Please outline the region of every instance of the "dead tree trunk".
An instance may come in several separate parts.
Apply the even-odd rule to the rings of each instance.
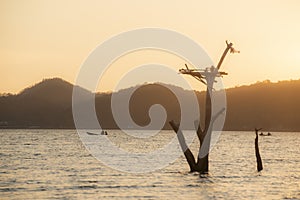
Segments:
[[[255,129],[256,134],[255,143],[255,151],[257,163],[257,170],[258,172],[262,170],[263,170],[263,166],[259,150],[258,143],[258,133],[259,129]]]
[[[176,132],[178,140],[182,150],[183,151],[190,168],[190,172],[193,172],[198,171],[197,168],[194,155],[193,155],[191,151],[188,147],[186,143],[182,132],[179,128],[179,125],[174,122],[175,121],[171,121],[169,122],[174,131]]]
[[[197,136],[200,142],[199,153],[198,151],[197,163],[194,156],[191,151],[188,147],[186,143],[183,134],[181,129],[180,131],[180,126],[173,121],[169,122],[171,126],[176,133],[181,147],[183,152],[190,167],[190,171],[192,172],[196,171],[202,173],[208,173],[209,167],[209,153],[211,137],[214,122],[218,117],[221,114],[225,111],[225,108],[222,109],[212,117],[212,98],[213,84],[216,77],[221,77],[228,74],[224,72],[219,72],[220,67],[226,55],[229,51],[229,49],[231,53],[239,52],[232,48],[233,44],[226,41],[227,46],[216,68],[213,65],[210,69],[200,70],[196,69],[190,70],[186,64],[186,69],[180,69],[179,72],[183,74],[187,74],[192,76],[202,83],[207,85],[206,95],[205,110],[205,118],[204,127],[202,128],[200,124],[201,120],[197,121],[195,124],[197,131]],[[205,83],[204,78],[206,81]]]
[[[195,158],[191,151],[186,144],[184,137],[181,130],[179,129],[179,125],[172,121],[169,122],[174,131],[176,132],[178,140],[183,151],[190,168],[190,172],[194,172],[196,171],[202,173],[208,173],[209,166],[208,155],[210,144],[211,128],[209,128],[211,121],[211,94],[209,86],[207,86],[206,99],[205,120],[205,126],[203,130],[201,128],[200,122],[198,123],[197,134],[200,144],[197,161],[196,163]],[[204,141],[206,138],[206,142],[204,146]]]
[[[198,156],[197,167],[200,173],[208,173],[209,167],[209,155],[210,143],[212,131],[211,116],[212,118],[212,97],[211,99],[213,84],[214,78],[213,76],[213,80],[207,81],[206,99],[205,104],[205,124],[203,130],[201,127],[200,122],[197,131],[197,135],[200,142],[200,144]]]
[[[174,131],[176,132],[179,143],[183,152],[188,163],[190,168],[190,172],[199,172],[202,174],[208,173],[209,169],[209,155],[210,143],[212,131],[213,124],[220,114],[222,114],[225,110],[225,108],[222,109],[212,117],[212,104],[211,100],[212,91],[212,87],[208,86],[207,87],[206,99],[205,120],[205,125],[203,130],[201,127],[200,122],[196,121],[195,120],[195,125],[197,129],[197,136],[200,142],[199,153],[198,151],[197,163],[194,156],[191,151],[188,147],[185,141],[182,131],[179,127],[179,124],[177,124],[173,121],[169,122]]]

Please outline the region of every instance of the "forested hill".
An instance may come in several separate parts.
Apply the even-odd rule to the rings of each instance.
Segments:
[[[224,130],[252,130],[256,127],[261,127],[269,131],[300,131],[300,80],[293,80],[274,83],[267,81],[261,82],[248,86],[237,87],[226,90],[227,100],[227,111]],[[2,95],[0,98],[0,128],[74,128],[72,113],[72,95],[73,85],[59,78],[46,79],[39,83],[25,89],[17,95]],[[161,104],[166,109],[167,117],[167,122],[172,119],[179,121],[180,117],[180,109],[179,104],[174,95],[165,87],[159,84],[147,84],[139,87],[133,94],[130,100],[129,108],[132,119],[139,125],[147,125],[150,121],[148,113],[150,106],[156,104]],[[101,126],[105,128],[118,128],[112,116],[111,107],[111,93],[98,93],[94,95],[97,114]],[[185,97],[183,103],[189,104],[191,92],[175,86],[167,85]],[[128,88],[117,92],[116,95],[121,98],[120,101],[134,88]],[[204,92],[196,92],[202,108],[204,103]],[[91,92],[81,88],[80,91],[83,96],[94,96]],[[168,123],[166,123],[164,129],[170,129]]]
[[[277,83],[273,83],[266,81],[247,86],[233,88],[226,91],[227,99],[227,115],[225,129],[230,130],[251,130],[255,127],[261,127],[266,130],[279,131],[300,131],[300,80],[293,80],[291,81],[282,81]]]

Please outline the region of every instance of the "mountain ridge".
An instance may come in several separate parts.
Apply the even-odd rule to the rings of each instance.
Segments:
[[[292,80],[273,83],[269,81],[258,82],[247,86],[242,86],[226,89],[227,101],[227,115],[224,127],[225,130],[252,130],[256,127],[262,127],[266,130],[275,131],[300,131],[300,97],[297,93],[300,89],[300,80]],[[72,97],[73,85],[65,80],[58,78],[46,79],[30,87],[26,88],[17,94],[0,96],[0,128],[74,128],[72,112]],[[139,87],[133,94],[130,100],[129,108],[132,119],[139,125],[144,126],[148,124],[150,119],[148,115],[149,108],[154,104],[161,104],[165,109],[167,113],[167,120],[163,129],[170,129],[167,121],[173,119],[179,122],[180,116],[180,108],[178,108],[178,103],[174,95],[165,86],[169,87],[184,95],[187,104],[192,91],[185,90],[177,86],[152,83],[135,87]],[[110,107],[112,93],[92,93],[82,88],[79,88],[83,95],[95,95],[95,100],[96,112],[102,128],[119,128],[114,120]],[[204,107],[205,92],[195,91],[202,111]],[[129,93],[130,87],[113,93],[119,95]],[[101,118],[98,116],[106,116]]]

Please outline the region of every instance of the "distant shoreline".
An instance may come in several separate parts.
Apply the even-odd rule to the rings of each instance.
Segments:
[[[19,126],[17,127],[0,127],[0,130],[100,130],[102,129],[88,128],[81,129],[71,128],[54,128],[56,127],[50,128],[32,127],[23,127]],[[261,132],[269,132],[273,133],[284,132],[292,132],[296,133],[299,132],[300,134],[300,130],[267,130]],[[255,130],[222,130],[222,132],[231,132],[229,131],[238,132],[252,132]],[[122,129],[114,128],[103,128],[103,130],[120,130]],[[170,131],[173,129],[162,129],[162,131]],[[127,129],[130,130],[134,130],[139,131],[138,129]],[[144,130],[139,130],[142,131]]]

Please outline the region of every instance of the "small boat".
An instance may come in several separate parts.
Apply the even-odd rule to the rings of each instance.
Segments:
[[[89,132],[85,132],[89,135],[100,135],[95,133]]]
[[[262,136],[270,136],[273,135],[269,132],[266,134],[265,134],[261,132],[259,135]]]
[[[107,131],[102,130],[100,134],[91,132],[85,132],[89,135],[108,135]]]

